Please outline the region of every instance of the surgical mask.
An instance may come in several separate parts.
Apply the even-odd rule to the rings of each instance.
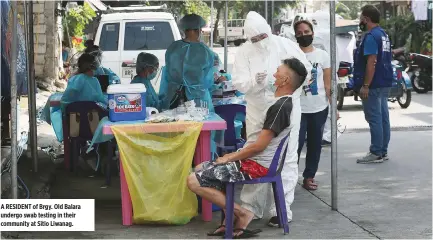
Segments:
[[[296,37],[296,39],[298,43],[301,47],[307,47],[311,45],[313,41],[313,35],[304,35],[302,36]]]
[[[150,80],[149,81],[155,78],[157,74],[157,71],[154,71],[146,77],[146,80]]]
[[[361,21],[359,24],[359,27],[362,32],[363,30],[363,32],[367,30],[367,23]]]
[[[273,80],[268,81],[268,86],[271,92],[272,91],[274,93],[276,92],[277,88],[277,86],[275,86],[275,81],[276,81],[273,77]]]

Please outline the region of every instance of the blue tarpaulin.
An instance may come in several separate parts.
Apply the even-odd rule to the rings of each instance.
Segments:
[[[11,45],[12,35],[13,29],[11,25],[12,19],[12,13],[11,8],[10,1],[4,0],[0,0],[1,12],[1,78],[1,96],[6,98],[10,98],[10,83],[11,51],[12,43]],[[18,44],[17,71],[17,87],[18,95],[27,95],[28,91],[27,86],[27,70],[26,72],[27,65],[27,61],[25,41],[24,32],[22,27],[19,23],[17,24]]]

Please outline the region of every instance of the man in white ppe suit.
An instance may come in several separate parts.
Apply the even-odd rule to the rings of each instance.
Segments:
[[[288,39],[277,36],[272,34],[271,29],[264,18],[256,12],[248,12],[245,22],[244,29],[248,41],[239,48],[237,52],[233,68],[232,81],[237,90],[245,94],[245,99],[247,103],[246,110],[246,121],[247,141],[255,141],[259,134],[263,125],[267,108],[275,102],[274,94],[275,90],[273,86],[275,79],[272,75],[284,59],[293,57],[299,59],[305,66],[309,74],[306,79],[310,79],[312,67],[306,57],[297,44]],[[293,107],[290,119],[297,123],[291,131],[290,136],[288,149],[282,174],[288,219],[291,222],[292,216],[290,206],[294,198],[294,192],[298,177],[297,152],[301,113],[300,98],[301,86],[293,95]],[[260,184],[256,185],[244,185],[241,195],[242,206],[255,214],[255,218],[262,218],[267,209],[271,217],[269,225],[274,226],[278,226],[278,220],[276,212],[275,204],[273,200],[272,188],[270,184]]]

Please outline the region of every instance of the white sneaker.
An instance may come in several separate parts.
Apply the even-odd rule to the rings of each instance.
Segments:
[[[389,160],[389,157],[387,153],[385,153],[382,157],[383,160],[385,161]]]

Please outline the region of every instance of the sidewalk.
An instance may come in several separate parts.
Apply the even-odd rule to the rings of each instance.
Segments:
[[[370,141],[369,133],[344,134],[339,138],[338,151],[338,210],[356,224],[377,236],[381,238],[432,238],[432,135],[431,131],[411,131],[407,132],[393,131],[391,135],[391,141],[389,149],[390,160],[380,164],[366,165],[356,164],[356,159],[367,152]],[[331,202],[331,179],[330,148],[325,148],[316,178],[319,184],[319,190],[313,194],[330,205]],[[300,161],[300,169],[304,168],[304,160]]]
[[[254,221],[250,227],[263,229],[260,238],[355,238],[432,238],[432,207],[431,202],[432,192],[431,185],[432,175],[431,154],[432,136],[431,132],[411,131],[413,132],[393,132],[390,153],[391,160],[382,164],[370,165],[360,165],[355,163],[357,157],[363,155],[368,147],[369,133],[344,134],[339,138],[338,171],[338,212],[330,210],[330,148],[324,148],[319,171],[316,177],[319,184],[319,190],[312,194],[298,186],[295,195],[295,201],[292,207],[294,214],[294,220],[290,225],[290,234],[285,236],[280,229],[266,227],[267,219]],[[27,232],[19,233],[19,238],[195,238],[206,238],[206,232],[213,230],[219,224],[219,213],[215,213],[213,223],[204,223],[199,216],[184,226],[158,226],[144,225],[125,227],[121,226],[119,183],[117,178],[110,189],[99,189],[103,182],[103,178],[90,178],[73,176],[62,170],[57,170],[55,183],[51,188],[51,198],[96,198],[96,232]],[[303,169],[303,159],[299,169]]]

